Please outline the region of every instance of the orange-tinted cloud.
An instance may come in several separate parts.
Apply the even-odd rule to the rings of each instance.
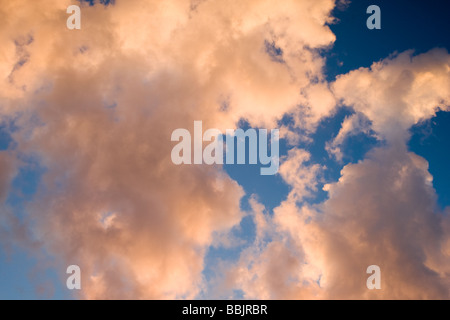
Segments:
[[[407,52],[373,65],[371,69],[359,69],[339,77],[333,85],[337,97],[357,111],[352,118],[345,119],[339,134],[330,146],[337,148],[348,135],[371,129],[388,145],[370,151],[363,161],[345,166],[338,181],[324,185],[324,190],[328,192],[328,199],[317,205],[307,205],[302,196],[308,196],[320,180],[320,172],[314,164],[302,165],[309,157],[306,151],[292,151],[280,168],[281,175],[292,188],[286,200],[274,210],[273,218],[268,218],[267,229],[274,230],[271,238],[263,245],[258,241],[244,252],[226,280],[229,287],[241,288],[247,298],[324,299],[446,299],[450,297],[449,289],[450,241],[448,208],[443,211],[438,207],[427,160],[407,150],[408,129],[420,121],[431,117],[440,108],[446,110],[449,104],[450,56],[445,50],[434,50],[415,57]],[[372,264],[381,267],[381,290],[367,290],[366,285],[366,268]]]
[[[330,13],[336,3],[331,0],[276,1],[272,0],[236,1],[116,1],[115,6],[82,6],[82,30],[67,30],[65,9],[72,1],[0,1],[0,42],[2,46],[0,69],[0,118],[14,119],[18,128],[12,136],[16,143],[15,154],[0,154],[0,194],[4,200],[11,180],[20,164],[18,154],[34,155],[46,170],[33,201],[27,205],[27,222],[33,241],[55,257],[63,274],[68,264],[79,264],[83,273],[82,298],[194,298],[206,287],[202,274],[206,250],[219,239],[229,244],[228,231],[239,224],[244,214],[239,205],[244,192],[219,166],[174,166],[170,160],[170,134],[176,128],[192,129],[193,120],[202,120],[205,128],[233,129],[242,117],[253,126],[275,127],[284,114],[291,115],[296,126],[312,133],[318,122],[332,112],[337,100],[352,107],[359,117],[369,120],[371,125],[343,125],[341,133],[330,145],[336,151],[346,136],[357,130],[373,130],[379,139],[388,140],[388,147],[375,150],[362,162],[345,166],[340,180],[326,186],[330,198],[318,205],[308,205],[305,200],[317,190],[322,166],[308,163],[310,156],[305,150],[292,149],[280,167],[280,175],[293,189],[271,216],[252,198],[253,217],[257,227],[256,243],[242,252],[240,261],[230,267],[225,286],[242,289],[246,297],[261,298],[448,298],[449,218],[436,207],[436,197],[425,160],[405,150],[409,127],[449,105],[449,54],[444,50],[435,50],[412,58],[410,51],[341,76],[330,87],[322,73],[324,60],[315,49],[330,46],[336,38],[326,24],[333,20]],[[365,267],[377,263],[382,269],[382,291],[367,291]],[[293,143],[304,138],[284,127],[282,135]],[[2,221],[11,216],[2,210]],[[14,219],[25,235],[28,231]],[[23,235],[21,242],[31,239]]]
[[[206,249],[239,222],[243,216],[239,204],[244,190],[218,167],[176,166],[170,161],[171,133],[176,128],[191,129],[194,120],[202,120],[205,128],[233,129],[242,117],[255,126],[274,127],[285,113],[294,113],[300,102],[305,104],[307,115],[316,120],[334,106],[333,102],[326,104],[324,110],[314,110],[322,91],[330,102],[332,95],[322,77],[323,59],[314,49],[331,45],[335,37],[327,26],[334,4],[333,0],[275,1],[271,0],[239,1],[116,1],[115,6],[82,6],[81,30],[68,30],[66,9],[72,1],[32,1],[0,1],[0,40],[2,44],[0,116],[15,119],[18,129],[13,135],[18,153],[35,156],[46,170],[33,201],[28,204],[26,221],[34,237],[48,253],[56,257],[63,278],[66,264],[78,264],[82,271],[82,298],[193,298],[204,287],[202,274]],[[310,106],[309,97],[317,98]],[[4,166],[6,176],[10,170]]]

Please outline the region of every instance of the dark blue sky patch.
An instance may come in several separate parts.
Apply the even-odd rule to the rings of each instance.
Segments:
[[[115,0],[79,0],[80,2],[81,3],[86,2],[84,3],[89,3],[90,6],[94,6],[97,3],[103,4],[103,5],[107,6],[111,4],[112,5],[116,4],[115,3]]]
[[[375,147],[379,146],[383,143],[379,141],[374,137],[363,133],[359,133],[357,134],[348,136],[344,141],[341,147],[344,155],[343,160],[344,163],[356,163],[361,160],[365,158],[366,153]]]
[[[277,47],[274,41],[270,42],[266,40],[265,40],[264,44],[266,53],[270,56],[272,61],[280,63],[284,63],[283,56],[283,50],[279,47]]]
[[[15,148],[16,147],[16,143],[13,138],[14,133],[18,131],[20,129],[19,128],[16,123],[17,119],[18,118],[7,118],[5,117],[0,123],[0,151],[5,150],[11,150]]]
[[[8,130],[5,129],[5,127],[0,125],[0,151],[8,149],[12,141],[11,137],[8,131]]]
[[[418,124],[411,129],[412,136],[409,142],[409,146],[410,150],[425,158],[429,163],[429,171],[433,177],[433,185],[437,192],[438,198],[438,204],[442,207],[450,206],[450,118],[450,112],[438,111],[436,116],[429,120]]]
[[[450,28],[450,20],[448,16],[450,9],[450,1],[434,0],[423,1],[417,0],[352,0],[347,10],[335,9],[333,13],[338,20],[338,22],[329,26],[336,36],[336,40],[331,50],[327,52],[326,73],[329,81],[334,80],[336,76],[361,67],[369,67],[372,63],[385,58],[395,51],[402,52],[413,48],[417,54],[426,52],[435,47],[441,47],[450,48],[450,38],[447,33]],[[381,10],[381,30],[369,30],[366,26],[367,19],[370,15],[365,12],[370,5],[378,5]]]

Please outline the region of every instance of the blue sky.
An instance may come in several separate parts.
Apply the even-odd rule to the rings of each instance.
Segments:
[[[332,81],[339,75],[361,67],[369,67],[372,63],[388,57],[391,53],[414,49],[417,55],[436,47],[450,49],[450,38],[448,34],[450,23],[448,16],[450,5],[448,1],[431,0],[427,1],[398,0],[394,1],[378,1],[356,0],[342,8],[336,8],[334,12],[337,22],[329,26],[336,36],[336,41],[331,49],[322,51],[327,58],[325,72],[328,81]],[[44,299],[49,298],[64,299],[71,298],[71,294],[65,289],[64,274],[65,270],[54,270],[49,256],[48,268],[34,269],[37,259],[18,246],[14,246],[6,250],[0,250],[0,299]],[[445,112],[438,112],[436,117],[414,126],[411,130],[411,138],[408,145],[410,150],[425,158],[429,163],[429,171],[434,176],[433,184],[438,196],[438,204],[443,208],[450,205],[450,138],[450,115]],[[339,163],[330,157],[325,149],[325,144],[338,134],[342,120],[353,112],[348,108],[341,108],[332,116],[321,121],[310,143],[301,143],[298,147],[306,148],[311,154],[311,163],[319,163],[327,166],[319,190],[323,184],[336,181],[344,164],[357,162],[363,159],[367,151],[381,143],[372,138],[362,134],[348,138],[343,145],[345,163]],[[226,172],[244,188],[246,195],[241,202],[242,210],[249,210],[248,199],[252,194],[256,194],[260,202],[265,205],[269,212],[284,200],[291,188],[278,176],[259,176],[259,165],[225,165]],[[16,216],[20,217],[28,202],[32,200],[36,189],[45,170],[32,159],[25,159],[25,165],[14,180],[7,202],[14,211]],[[211,247],[206,256],[206,266],[204,272],[206,278],[214,277],[214,269],[220,260],[237,260],[244,244],[237,248],[228,249]],[[382,30],[369,30],[365,27],[367,16],[366,9],[371,3],[381,7]],[[234,228],[234,235],[250,243],[255,237],[254,224],[249,216],[241,221],[241,228]],[[0,129],[0,150],[6,150],[12,141],[8,133],[10,128],[4,124]],[[312,203],[323,201],[327,195],[320,190],[308,201]],[[280,155],[286,155],[289,148],[283,140],[280,147]],[[47,288],[43,293],[35,289],[42,287]]]

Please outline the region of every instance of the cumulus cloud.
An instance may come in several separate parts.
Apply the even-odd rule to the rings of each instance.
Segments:
[[[232,128],[244,117],[253,126],[275,127],[285,113],[295,114],[299,105],[303,105],[303,114],[316,121],[334,107],[331,91],[323,79],[324,60],[315,49],[331,46],[335,38],[326,24],[332,21],[333,0],[285,1],[281,4],[273,0],[237,1],[116,1],[112,7],[82,5],[81,30],[68,30],[66,9],[72,2],[41,0],[32,2],[20,1],[0,1],[0,41],[3,47],[0,68],[0,116],[13,118],[18,128],[12,135],[17,153],[35,156],[45,171],[33,200],[26,206],[28,227],[45,250],[57,258],[62,274],[68,264],[78,264],[83,271],[82,298],[194,298],[203,286],[202,272],[205,252],[214,241],[214,235],[226,232],[239,223],[243,215],[239,205],[244,190],[218,167],[174,166],[170,159],[170,134],[176,127],[192,130],[193,120],[202,120],[204,127],[224,129]],[[323,105],[319,101],[322,95],[329,101]]]
[[[369,69],[362,68],[340,76],[332,86],[337,98],[354,109],[355,114],[345,119],[338,135],[327,147],[339,157],[339,146],[348,135],[373,130],[379,139],[387,142],[386,147],[372,149],[363,161],[344,166],[339,180],[325,185],[324,190],[328,192],[328,198],[320,204],[311,205],[298,200],[293,194],[308,195],[312,189],[303,186],[316,186],[319,181],[317,167],[300,165],[294,171],[289,165],[289,158],[280,168],[281,175],[292,188],[291,194],[274,211],[268,227],[276,231],[263,247],[258,242],[247,249],[227,280],[230,287],[242,288],[246,297],[285,299],[449,299],[449,221],[448,208],[443,211],[438,207],[427,160],[407,150],[408,131],[411,126],[434,115],[438,108],[447,110],[449,104],[450,56],[445,50],[436,49],[422,55],[412,56],[412,52],[405,52],[376,63]],[[366,268],[372,264],[381,267],[381,290],[367,290],[366,285]],[[306,152],[292,151],[298,155],[293,163],[298,165],[308,158]],[[282,275],[274,270],[274,266],[279,269]]]
[[[441,248],[448,240],[450,235],[443,230],[448,216],[442,214],[436,204],[436,195],[432,185],[432,178],[428,171],[428,164],[424,159],[416,155],[397,148],[374,149],[363,162],[345,167],[339,182],[326,186],[330,196],[321,209],[325,214],[312,225],[310,234],[320,239],[320,246],[311,249],[321,253],[326,265],[324,275],[324,286],[329,297],[355,298],[449,298],[448,284],[450,280],[448,276],[449,254]],[[366,267],[373,264],[378,265],[383,270],[382,289],[379,293],[366,290],[364,280],[367,276],[364,272]],[[441,259],[439,264],[431,263],[437,259]]]
[[[294,143],[302,139],[294,129],[312,133],[321,119],[331,114],[337,102],[352,107],[356,114],[344,121],[337,137],[328,146],[339,160],[339,147],[347,136],[359,131],[373,130],[379,139],[387,140],[389,147],[373,150],[363,162],[345,166],[340,180],[325,187],[330,197],[321,204],[309,205],[306,200],[317,191],[324,168],[312,162],[309,152],[294,147],[283,161],[279,174],[292,188],[286,199],[271,214],[253,197],[250,203],[257,230],[255,243],[243,251],[237,264],[229,266],[225,287],[241,289],[248,298],[421,298],[448,297],[449,214],[438,209],[426,161],[406,150],[409,127],[432,116],[438,108],[446,110],[449,103],[449,54],[440,48],[418,56],[405,52],[341,76],[330,85],[321,73],[325,63],[318,50],[332,45],[335,38],[328,26],[335,0],[276,1],[272,0],[234,1],[116,1],[114,6],[82,6],[82,30],[67,30],[66,25],[68,1],[0,1],[0,42],[2,46],[0,69],[0,118],[13,119],[17,129],[12,133],[14,153],[0,153],[0,195],[5,201],[11,180],[21,165],[18,155],[33,155],[45,170],[35,195],[26,208],[26,227],[8,209],[1,212],[2,224],[19,225],[27,241],[56,257],[63,277],[68,264],[78,264],[82,270],[82,298],[195,298],[205,286],[203,275],[205,251],[221,237],[223,244],[237,241],[225,238],[229,230],[238,225],[244,215],[239,205],[245,191],[218,166],[174,166],[170,159],[172,130],[179,128],[193,129],[193,120],[202,120],[204,128],[233,129],[243,117],[254,127],[274,127],[287,114],[294,122],[282,129],[283,137]],[[374,263],[382,268],[382,291],[372,292],[365,290],[365,268]]]
[[[339,76],[333,85],[333,91],[337,98],[341,100],[343,104],[352,106],[356,112],[361,113],[372,122],[372,129],[379,135],[380,139],[385,139],[392,143],[402,143],[409,138],[408,129],[413,125],[421,121],[432,117],[438,109],[447,110],[450,103],[450,56],[445,49],[434,49],[426,53],[414,56],[412,51],[404,52],[375,63],[369,68],[362,68],[352,71],[347,74]]]
[[[395,148],[379,148],[372,151],[363,162],[344,166],[340,180],[325,186],[330,198],[318,205],[299,204],[290,197],[274,210],[273,217],[264,223],[265,230],[272,230],[271,237],[264,242],[258,241],[242,252],[240,260],[229,272],[226,282],[228,287],[242,289],[246,298],[281,299],[449,299],[450,236],[448,229],[450,220],[448,214],[441,211],[436,204],[436,195],[426,161],[415,154]],[[381,290],[367,290],[366,285],[366,268],[371,265],[378,265],[381,269]]]
[[[318,179],[321,173],[322,167],[316,164],[309,164],[310,155],[307,151],[300,149],[292,149],[280,168],[280,175],[293,187],[287,198],[280,206],[274,209],[273,215],[269,215],[262,204],[258,202],[256,198],[251,198],[250,202],[256,227],[256,236],[253,244],[243,250],[238,261],[234,264],[229,265],[227,269],[227,275],[224,280],[224,287],[242,290],[246,299],[309,299],[317,295],[319,287],[315,278],[310,275],[317,273],[316,266],[306,264],[305,250],[299,236],[303,231],[303,227],[312,216],[306,205],[299,211],[297,204],[301,202],[317,189]]]

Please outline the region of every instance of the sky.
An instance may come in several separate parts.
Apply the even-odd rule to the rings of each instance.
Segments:
[[[450,299],[450,275],[450,108],[449,1],[397,1],[269,0],[235,1],[190,0],[156,1],[134,0],[98,1],[0,0],[0,154],[0,299]],[[192,131],[194,121],[202,121],[204,129],[280,129],[280,165],[277,175],[260,176],[260,164],[176,165],[171,161],[171,133],[180,127]],[[377,264],[381,271],[381,290],[368,290],[366,267]],[[377,4],[381,10],[381,29],[368,30],[366,8]],[[81,267],[81,290],[70,290],[66,285],[69,265]],[[69,30],[67,7],[74,4],[81,7],[81,29]]]

